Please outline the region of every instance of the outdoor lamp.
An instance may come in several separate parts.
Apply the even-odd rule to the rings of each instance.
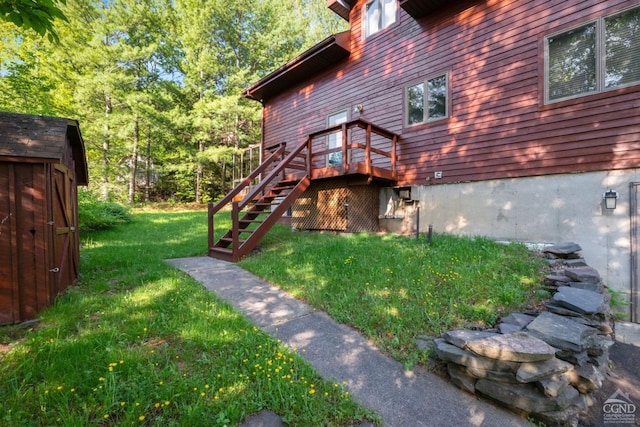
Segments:
[[[603,194],[603,198],[605,202],[605,205],[606,209],[616,209],[617,200],[619,196],[618,192],[611,189],[610,189],[604,193]]]

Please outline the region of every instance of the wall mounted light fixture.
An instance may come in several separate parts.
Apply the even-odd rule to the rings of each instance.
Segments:
[[[353,110],[353,114],[360,114],[362,113],[364,109],[363,104],[359,103],[361,104],[354,105]]]
[[[617,200],[619,196],[618,192],[611,189],[609,189],[609,190],[603,193],[603,199],[605,203],[605,208],[608,209],[612,209],[610,210],[616,209],[617,201]]]

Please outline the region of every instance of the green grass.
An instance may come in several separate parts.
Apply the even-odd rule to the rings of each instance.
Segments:
[[[272,409],[292,425],[348,425],[363,419],[377,420],[375,416],[356,405],[341,385],[323,381],[301,357],[256,328],[198,283],[164,263],[162,259],[200,255],[206,250],[206,212],[133,212],[131,222],[109,230],[82,236],[80,283],[60,297],[53,306],[42,313],[42,321],[31,330],[8,325],[0,329],[0,343],[4,344],[0,356],[0,425],[13,426],[60,425],[64,426],[151,425],[187,426],[194,425],[220,426],[237,424],[247,416],[262,409]],[[218,220],[221,227],[225,225],[223,218]]]
[[[520,244],[499,244],[487,238],[463,238],[437,234],[430,245],[425,238],[417,239],[394,235],[310,233],[293,231],[285,227],[275,227],[266,237],[259,252],[241,262],[242,267],[276,284],[297,297],[326,312],[337,321],[349,324],[358,329],[377,345],[409,368],[416,363],[426,364],[428,355],[416,347],[415,338],[423,334],[437,336],[447,330],[464,326],[469,323],[491,326],[503,315],[531,303],[542,284],[543,261],[530,255],[526,247]]]

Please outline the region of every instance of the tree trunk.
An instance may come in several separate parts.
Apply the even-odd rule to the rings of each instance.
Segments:
[[[151,174],[151,128],[149,124],[147,133],[146,156],[145,163],[146,173],[144,197],[144,202],[149,202],[150,198]]]
[[[109,126],[108,117],[112,110],[111,99],[109,95],[105,95],[105,121],[103,131],[102,170],[101,185],[102,199],[106,201],[109,199],[109,174],[110,170],[109,165],[110,136],[109,134],[110,130]]]
[[[134,132],[133,145],[131,154],[130,165],[129,188],[129,192],[128,203],[133,204],[135,200],[136,183],[137,164],[139,141],[139,117],[136,115],[134,123]]]

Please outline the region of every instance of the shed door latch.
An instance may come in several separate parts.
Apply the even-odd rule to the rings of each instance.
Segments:
[[[49,271],[55,273],[57,273],[61,270],[57,267],[55,268],[49,270]]]

